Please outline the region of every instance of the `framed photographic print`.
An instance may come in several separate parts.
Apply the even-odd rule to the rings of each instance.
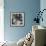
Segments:
[[[24,16],[24,12],[11,12],[10,21],[10,25],[13,26],[24,26],[24,21],[25,17]]]

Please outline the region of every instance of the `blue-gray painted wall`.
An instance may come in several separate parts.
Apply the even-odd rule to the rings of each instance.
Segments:
[[[31,31],[33,23],[35,26],[35,23],[33,21],[34,17],[38,16],[35,14],[38,10],[39,12],[40,6],[40,0],[4,0],[4,36],[5,40],[10,41],[17,41],[21,38],[25,36],[29,31]],[[23,27],[10,27],[10,12],[24,12],[25,16],[25,26]]]

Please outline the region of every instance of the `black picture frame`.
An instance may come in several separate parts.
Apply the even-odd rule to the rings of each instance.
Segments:
[[[25,25],[25,16],[24,12],[10,12],[10,26],[13,27],[24,27]]]

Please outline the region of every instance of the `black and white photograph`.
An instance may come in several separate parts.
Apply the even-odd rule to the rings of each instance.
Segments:
[[[11,26],[24,26],[24,13],[22,12],[12,12],[10,17],[11,17],[10,21],[11,23],[10,22]]]

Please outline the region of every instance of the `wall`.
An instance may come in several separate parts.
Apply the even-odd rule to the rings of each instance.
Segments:
[[[30,30],[31,32],[32,26],[32,25],[36,23],[33,22],[34,17],[38,16],[34,13],[37,12],[40,10],[40,0],[4,0],[4,36],[5,40],[10,41],[17,41],[21,38],[25,36]],[[18,11],[26,13],[25,14],[25,26],[23,27],[10,27],[10,12],[18,12]]]
[[[0,42],[4,41],[4,10],[3,5],[4,7],[3,3],[4,5],[3,0],[0,0]]]

